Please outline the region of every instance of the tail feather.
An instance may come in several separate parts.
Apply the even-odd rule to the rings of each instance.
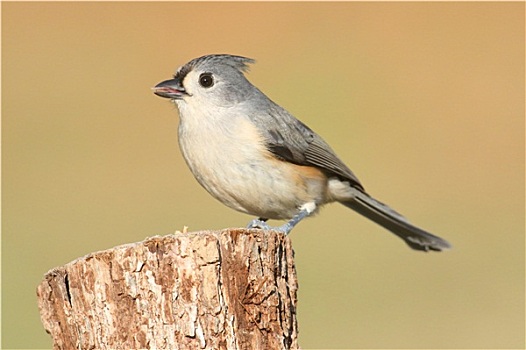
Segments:
[[[376,200],[365,193],[357,189],[353,189],[353,198],[347,201],[341,203],[354,210],[360,214],[366,217],[385,228],[404,240],[412,249],[424,251],[443,251],[451,248],[451,245],[445,240],[437,236],[431,234],[413,225],[404,217],[386,205]]]

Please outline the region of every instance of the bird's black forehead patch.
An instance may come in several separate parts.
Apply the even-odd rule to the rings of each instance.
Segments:
[[[178,69],[174,76],[175,79],[183,80],[190,71],[197,67],[204,66],[204,67],[208,66],[212,67],[224,65],[237,69],[243,72],[247,71],[249,67],[248,64],[251,64],[255,62],[255,60],[245,57],[226,54],[213,54],[211,55],[207,55],[196,58],[190,61]]]
[[[193,66],[190,65],[190,63],[188,63],[184,65],[178,68],[178,69],[174,75],[174,79],[178,80],[179,81],[183,81],[187,74],[192,70]]]

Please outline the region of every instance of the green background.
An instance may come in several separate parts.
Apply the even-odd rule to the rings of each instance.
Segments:
[[[2,2],[2,335],[4,348],[51,348],[51,342],[40,323],[35,290],[46,271],[86,254],[159,234],[168,234],[187,225],[194,230],[244,226],[252,217],[230,210],[214,200],[195,181],[179,155],[176,132],[178,117],[173,104],[152,94],[150,87],[171,77],[176,68],[194,57],[211,53],[230,53],[256,58],[248,78],[265,93],[323,136],[361,180],[368,192],[408,216],[411,221],[453,242],[454,251],[432,255],[411,251],[399,239],[342,206],[330,205],[317,217],[301,223],[292,233],[299,283],[299,341],[303,348],[524,348],[524,3],[10,3]]]

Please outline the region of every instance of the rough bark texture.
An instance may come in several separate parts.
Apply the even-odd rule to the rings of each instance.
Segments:
[[[296,291],[297,282],[290,240],[281,234],[259,230],[228,229],[223,231],[186,233],[150,238],[142,242],[121,246],[108,250],[91,254],[48,272],[37,289],[41,318],[47,332],[52,336],[55,349],[297,349]]]

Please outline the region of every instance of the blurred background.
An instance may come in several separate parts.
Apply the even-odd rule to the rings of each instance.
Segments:
[[[299,283],[299,337],[302,348],[524,349],[524,94],[524,3],[98,3],[2,3],[2,348],[51,348],[52,344],[40,322],[35,289],[47,271],[89,253],[156,235],[170,234],[186,225],[192,230],[245,226],[251,218],[222,206],[199,186],[185,165],[178,148],[177,133],[178,116],[173,104],[152,94],[150,87],[172,76],[177,67],[198,56],[211,53],[230,53],[256,58],[248,78],[266,94],[323,136],[357,175],[370,193],[392,206],[420,226],[449,240],[455,248],[450,252],[426,254],[410,250],[400,239],[337,203],[326,207],[318,217],[302,222],[292,233]]]

